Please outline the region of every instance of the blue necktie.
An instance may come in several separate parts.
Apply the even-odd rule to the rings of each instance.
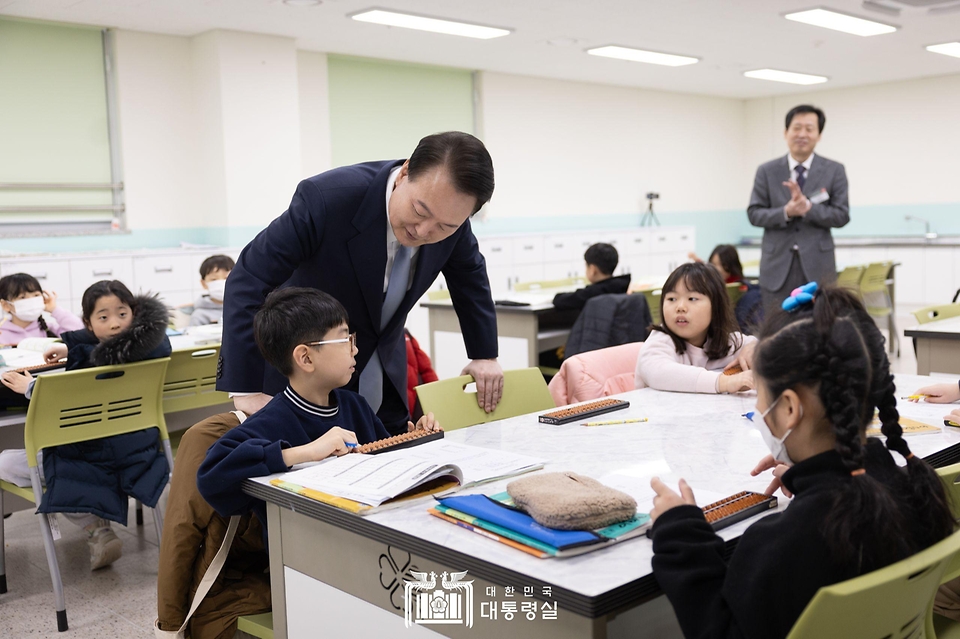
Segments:
[[[380,329],[382,331],[396,312],[406,293],[409,279],[411,260],[411,252],[410,248],[400,245],[396,254],[390,275],[382,307]],[[378,351],[374,351],[373,355],[361,373],[359,381],[359,392],[366,400],[376,414],[382,402],[383,384],[383,370]]]
[[[797,175],[796,181],[801,190],[801,192],[803,188],[805,183],[805,174],[806,168],[802,164],[798,164],[795,168]]]

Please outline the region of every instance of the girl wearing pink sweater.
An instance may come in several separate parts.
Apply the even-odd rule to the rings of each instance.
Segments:
[[[0,306],[4,312],[0,322],[0,345],[16,345],[26,337],[58,337],[63,332],[78,330],[84,327],[79,318],[56,305],[56,293],[43,291],[38,280],[29,274],[17,273],[0,278]]]
[[[661,302],[661,325],[655,325],[640,351],[635,372],[635,388],[651,387],[658,390],[706,393],[731,393],[754,389],[754,382],[751,368],[752,353],[757,341],[755,337],[741,335],[738,328],[724,283],[716,270],[708,264],[688,263],[680,266],[670,275],[662,289]],[[722,374],[725,369],[739,367],[740,372],[730,375]]]

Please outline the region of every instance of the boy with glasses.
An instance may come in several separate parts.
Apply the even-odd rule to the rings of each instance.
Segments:
[[[336,299],[317,289],[292,287],[277,290],[270,294],[254,319],[254,335],[262,357],[288,378],[288,386],[264,407],[218,440],[210,449],[197,474],[198,487],[202,496],[222,516],[227,517],[253,509],[266,528],[265,503],[243,493],[240,486],[245,479],[287,471],[294,465],[349,453],[353,447],[390,436],[380,420],[360,395],[340,388],[349,382],[355,370],[356,334],[349,333],[347,312]],[[421,417],[416,426],[408,421],[408,429],[441,430],[431,413]]]

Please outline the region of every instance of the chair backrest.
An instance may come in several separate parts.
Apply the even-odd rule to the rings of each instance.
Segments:
[[[653,289],[643,289],[635,292],[642,294],[645,297],[654,325],[661,324],[660,304],[662,293],[662,289],[658,288]]]
[[[892,311],[892,304],[887,283],[893,264],[887,261],[882,263],[874,263],[867,266],[860,283],[860,292],[867,310],[872,316],[882,316],[889,315]]]
[[[740,282],[734,282],[732,283],[727,283],[726,288],[727,294],[730,300],[732,308],[736,307],[737,303],[742,297],[748,288]]]
[[[629,374],[629,388],[633,389],[633,377],[638,357],[644,342],[635,342],[578,354],[564,360],[559,373],[550,381],[549,390],[557,406],[597,399],[604,396],[604,387],[608,380],[623,374]]]
[[[503,394],[500,402],[494,411],[488,414],[478,406],[476,392],[464,390],[475,380],[470,376],[463,376],[416,386],[416,390],[423,412],[432,412],[444,430],[448,431],[516,416],[554,408],[555,404],[540,371],[536,367],[504,371]]]
[[[215,390],[220,345],[202,346],[172,352],[163,385],[163,412],[169,413],[215,405],[229,402],[229,394]]]
[[[873,639],[888,638],[892,639],[933,637],[927,633],[928,614],[943,574],[952,559],[960,550],[960,531],[911,557],[876,571],[820,589],[809,603],[789,634],[788,639],[835,637]]]
[[[864,265],[849,266],[843,269],[838,276],[837,284],[842,287],[848,288],[858,293],[860,289],[860,284],[866,268]]]
[[[130,364],[98,367],[55,374],[38,376],[28,410],[24,431],[25,445],[29,467],[36,467],[37,451],[49,447],[85,441],[157,427],[165,448],[169,449],[169,438],[161,407],[162,386],[169,359],[163,358]]]
[[[960,463],[935,469],[944,484],[945,489],[954,517],[957,518],[960,513]],[[957,554],[946,570],[941,580],[942,583],[953,579],[960,576],[960,553]]]
[[[926,307],[913,312],[913,314],[919,324],[924,324],[933,321],[960,316],[960,304],[945,304]]]
[[[449,289],[441,289],[439,290],[433,290],[427,292],[427,296],[429,301],[439,301],[450,300],[451,297]]]
[[[518,291],[525,291],[576,286],[586,283],[585,279],[581,277],[570,277],[562,279],[521,282],[514,283],[513,290]]]

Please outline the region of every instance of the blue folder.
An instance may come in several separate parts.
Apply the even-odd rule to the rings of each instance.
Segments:
[[[521,511],[512,509],[493,500],[484,495],[469,495],[441,499],[437,500],[443,505],[520,533],[559,549],[598,543],[604,541],[591,531],[569,531],[548,528],[539,524],[529,515]]]

